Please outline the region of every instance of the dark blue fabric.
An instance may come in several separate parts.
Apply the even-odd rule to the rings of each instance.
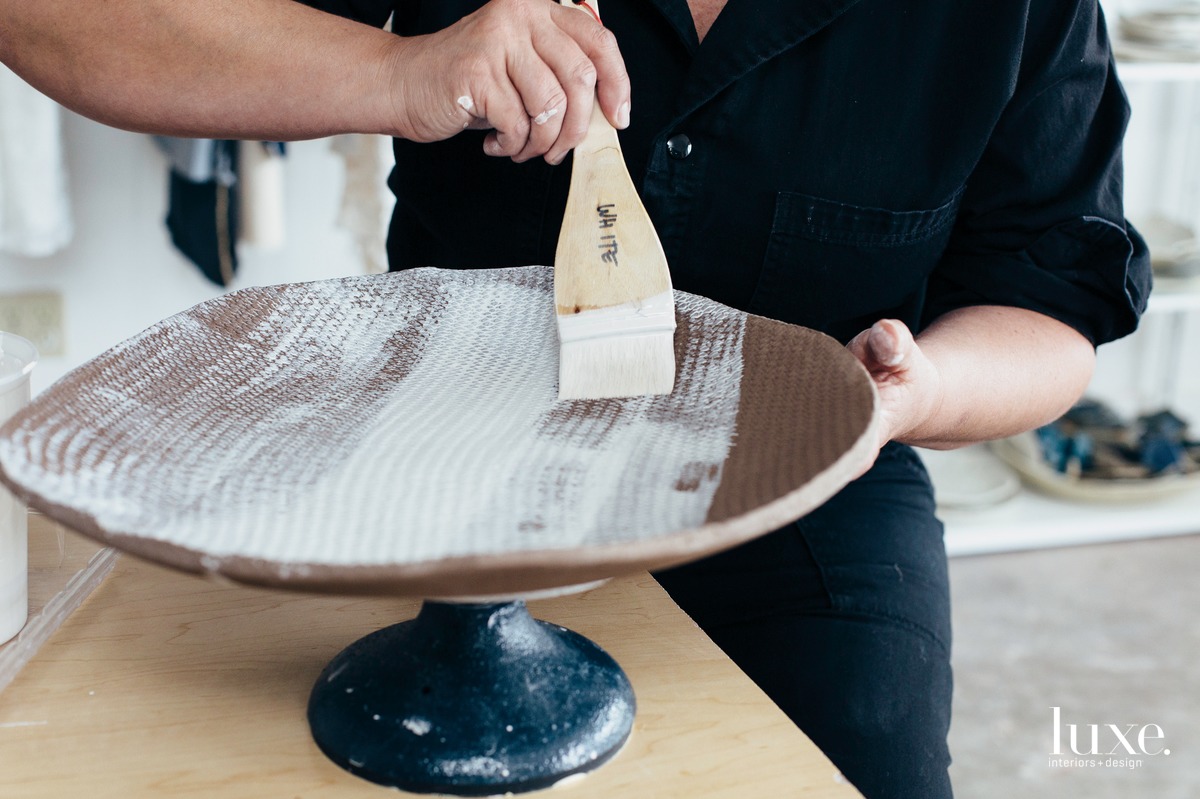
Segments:
[[[933,495],[925,470],[912,448],[889,443],[874,468],[813,513],[779,531],[731,551],[655,575],[674,599],[759,686],[801,727],[868,799],[943,799],[952,795],[947,770],[950,760],[946,742],[951,710],[950,615],[947,573],[941,525],[935,518]]]
[[[238,264],[236,245],[238,236],[239,198],[235,183],[238,167],[238,141],[221,140],[211,143],[214,154],[211,171],[200,182],[191,179],[172,167],[168,173],[168,210],[165,222],[173,244],[211,282],[222,287],[228,287],[236,275]]]

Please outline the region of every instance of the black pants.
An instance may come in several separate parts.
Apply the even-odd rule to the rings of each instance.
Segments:
[[[951,710],[950,615],[947,570],[941,523],[935,518],[932,488],[918,456],[907,446],[888,444],[872,470],[800,521],[734,550],[655,575],[672,597],[828,756],[868,799],[947,799],[952,796],[947,771],[950,759],[946,742]]]

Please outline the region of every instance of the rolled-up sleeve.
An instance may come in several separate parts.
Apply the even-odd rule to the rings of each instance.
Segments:
[[[334,14],[378,27],[382,26],[393,12],[393,0],[297,0],[306,5]]]
[[[1033,1],[1012,97],[1001,114],[988,145],[969,181],[948,249],[931,277],[924,316],[927,321],[956,308],[983,304],[1009,305],[1037,311],[1071,325],[1096,345],[1133,332],[1145,307],[1151,284],[1149,258],[1145,243],[1123,217],[1121,145],[1130,110],[1116,76],[1102,16],[1094,0],[1063,3]]]

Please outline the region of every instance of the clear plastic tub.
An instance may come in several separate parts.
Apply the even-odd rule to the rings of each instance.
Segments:
[[[0,693],[4,690],[56,631],[96,588],[113,568],[118,554],[115,550],[70,532],[49,518],[30,511],[28,528],[29,590],[29,615],[27,623],[17,636],[0,647]]]

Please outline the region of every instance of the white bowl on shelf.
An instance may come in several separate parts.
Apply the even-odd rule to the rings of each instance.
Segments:
[[[921,449],[920,454],[934,486],[937,505],[940,510],[973,510],[997,505],[1017,495],[1020,490],[1020,482],[1016,474],[1004,463],[999,460],[982,444],[953,450],[937,450]]]

